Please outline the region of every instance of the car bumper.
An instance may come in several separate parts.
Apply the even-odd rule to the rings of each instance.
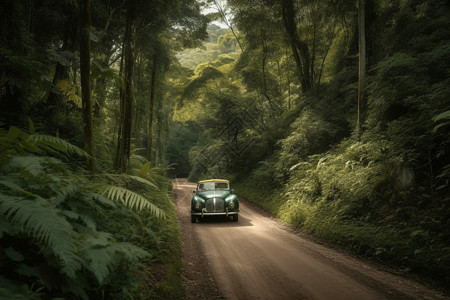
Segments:
[[[239,211],[228,211],[228,209],[224,212],[206,212],[204,208],[201,212],[195,211],[191,211],[191,216],[212,216],[225,215],[223,216],[235,215],[239,214]]]

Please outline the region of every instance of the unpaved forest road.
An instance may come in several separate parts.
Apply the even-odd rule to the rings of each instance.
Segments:
[[[306,238],[288,231],[277,221],[262,215],[241,200],[239,222],[235,223],[223,218],[210,218],[203,222],[192,224],[190,220],[190,202],[195,185],[184,179],[173,180],[173,192],[182,234],[182,244],[183,278],[187,299],[378,299],[448,299],[441,294],[417,283],[378,269],[349,256],[313,242]]]

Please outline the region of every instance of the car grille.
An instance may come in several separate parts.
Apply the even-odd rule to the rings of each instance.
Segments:
[[[206,212],[224,212],[224,200],[219,198],[211,198],[213,199],[208,199],[206,202]]]

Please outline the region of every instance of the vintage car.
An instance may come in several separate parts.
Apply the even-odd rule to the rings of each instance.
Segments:
[[[238,198],[230,187],[230,184],[228,180],[220,179],[211,179],[209,180],[203,180],[198,182],[197,187],[192,198],[191,205],[191,222],[195,223],[199,217],[203,218],[205,216],[231,216],[234,222],[238,222],[239,206],[239,202]]]

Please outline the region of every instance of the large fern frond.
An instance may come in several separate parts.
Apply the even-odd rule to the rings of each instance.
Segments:
[[[74,244],[72,226],[67,222],[65,218],[60,216],[53,210],[39,204],[34,200],[28,200],[18,197],[8,196],[0,193],[0,214],[4,215],[12,225],[20,227],[22,231],[25,235],[31,236],[46,243],[52,250],[55,255],[61,259],[66,271],[69,276],[73,276],[80,267],[80,265],[74,253],[76,250]],[[45,204],[46,200],[41,198],[40,200]]]
[[[153,188],[158,189],[158,186],[153,182],[148,179],[138,176],[131,175],[125,174],[100,174],[96,176],[99,177],[104,177],[112,181],[113,182],[121,183],[125,182],[130,181],[130,179],[149,186]]]
[[[91,158],[89,154],[80,148],[71,144],[63,139],[56,137],[48,135],[40,134],[34,134],[28,136],[28,141],[35,143],[38,147],[46,150],[50,152],[60,152],[72,154],[76,154],[82,157]]]
[[[99,193],[110,199],[114,201],[121,202],[127,206],[127,207],[134,208],[141,210],[144,208],[149,208],[152,214],[160,218],[165,218],[165,214],[163,210],[160,209],[145,198],[138,194],[122,187],[115,186],[109,185],[102,185],[94,187]]]
[[[156,189],[158,189],[158,186],[154,183],[149,180],[139,176],[129,175],[128,175],[130,178],[134,180],[147,185]]]

